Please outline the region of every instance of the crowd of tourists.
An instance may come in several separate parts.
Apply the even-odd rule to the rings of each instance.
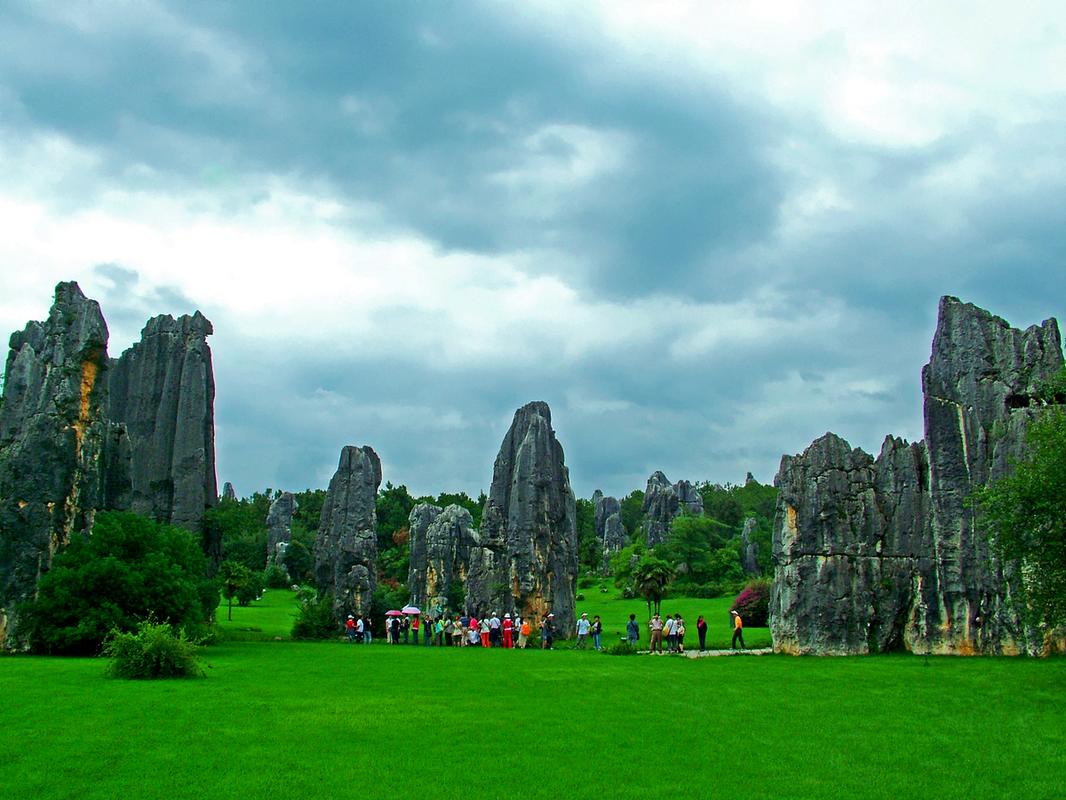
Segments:
[[[395,615],[386,618],[386,643],[431,646],[470,647],[526,649],[535,632],[530,619],[506,613],[501,617],[494,612],[480,619],[471,614],[444,615],[437,617],[426,614]],[[685,653],[686,624],[681,614],[661,616],[656,612],[648,623],[650,653]],[[582,613],[576,624],[575,649],[587,649],[590,641],[595,650],[602,650],[603,625],[600,616],[596,615],[590,620],[587,613]],[[346,634],[349,642],[368,644],[373,640],[371,616],[347,615]],[[549,613],[541,618],[537,631],[541,649],[552,649],[554,640],[560,633],[555,623],[555,614]],[[736,610],[730,612],[733,620],[732,648],[736,649],[738,641],[742,649],[746,649],[743,637],[743,620]],[[626,641],[635,648],[640,642],[640,627],[635,614],[630,614],[626,627]],[[695,624],[699,651],[706,651],[707,622],[701,614]]]

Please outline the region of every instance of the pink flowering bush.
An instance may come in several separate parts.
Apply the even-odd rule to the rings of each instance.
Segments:
[[[768,623],[769,600],[770,594],[770,581],[763,579],[757,579],[749,582],[737,597],[731,607],[731,611],[735,610],[741,617],[745,627],[766,627]]]

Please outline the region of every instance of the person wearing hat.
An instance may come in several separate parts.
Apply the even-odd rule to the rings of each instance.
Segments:
[[[543,618],[542,627],[542,645],[543,649],[551,650],[555,631],[554,617],[554,613],[549,613]]]
[[[591,624],[588,619],[587,613],[583,613],[577,623],[576,629],[577,635],[576,649],[584,649],[587,645],[587,639]]]
[[[743,627],[742,618],[735,609],[730,612],[733,617],[734,627],[734,631],[732,639],[732,649],[736,649],[736,645],[739,638],[739,640],[741,649],[746,649],[743,637]]]
[[[510,613],[505,613],[502,625],[503,647],[506,649],[513,649],[513,633],[514,625]]]
[[[354,615],[349,614],[346,623],[346,632],[348,643],[354,643],[356,630]]]
[[[649,623],[650,635],[650,652],[662,654],[662,637],[664,624],[659,613],[655,613]]]
[[[494,611],[489,621],[490,629],[490,645],[493,647],[499,647],[501,644],[501,630],[502,624],[497,612]]]

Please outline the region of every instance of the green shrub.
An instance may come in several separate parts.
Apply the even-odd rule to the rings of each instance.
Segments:
[[[585,595],[582,593],[578,593],[576,596],[575,600],[579,602],[581,602],[585,600]]]
[[[103,648],[104,654],[111,659],[106,672],[113,677],[132,679],[147,679],[193,677],[203,677],[204,673],[199,660],[197,643],[188,639],[183,630],[176,634],[170,626],[164,623],[147,620],[140,623],[135,632],[112,631]]]
[[[296,619],[292,631],[292,638],[297,639],[332,639],[340,633],[340,628],[334,615],[332,597],[329,593],[318,598],[304,594],[300,599]]]
[[[271,564],[264,572],[262,576],[262,582],[267,588],[282,589],[289,588],[291,584],[288,573],[276,564]]]
[[[37,597],[23,606],[31,648],[36,652],[95,655],[111,631],[128,632],[135,631],[139,622],[150,618],[184,629],[191,638],[204,635],[218,600],[217,588],[205,576],[207,563],[196,537],[187,531],[127,512],[100,512],[96,517],[90,538],[74,537],[66,548],[56,556],[49,571],[39,580]]]
[[[251,602],[260,598],[264,589],[262,573],[255,572],[250,574],[247,581],[242,585],[237,588],[236,597],[240,606],[248,606]]]
[[[604,648],[602,652],[608,655],[618,656],[633,655],[638,654],[638,648],[627,641],[620,641],[611,646]]]

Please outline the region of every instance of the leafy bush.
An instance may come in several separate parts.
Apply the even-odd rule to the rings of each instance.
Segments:
[[[203,677],[204,673],[199,660],[197,643],[187,638],[183,630],[176,634],[168,624],[146,620],[138,624],[136,632],[125,632],[114,630],[104,644],[103,652],[111,661],[106,672],[113,677],[131,679],[146,679],[192,677]]]
[[[627,641],[620,641],[611,646],[604,648],[602,652],[608,655],[618,656],[633,655],[638,655],[638,648]]]
[[[339,634],[340,628],[334,615],[332,597],[329,593],[317,598],[313,594],[301,594],[296,618],[292,631],[292,638],[297,639],[331,639]]]
[[[576,601],[581,602],[585,600],[585,595],[582,593],[578,593],[575,598]]]
[[[272,564],[263,573],[262,580],[266,587],[277,589],[288,588],[291,584],[289,577],[285,570],[280,567],[276,564]]]
[[[736,610],[741,617],[744,625],[754,627],[766,627],[768,623],[770,588],[770,581],[765,579],[758,579],[749,582],[735,600],[730,610]]]
[[[96,654],[111,631],[133,632],[141,621],[151,618],[184,630],[187,635],[198,638],[205,634],[218,600],[218,589],[205,576],[207,563],[197,539],[192,533],[129,512],[102,512],[97,515],[90,538],[75,537],[55,558],[51,569],[39,580],[37,597],[23,606],[31,648],[37,652],[73,654]]]
[[[247,581],[237,588],[236,597],[240,606],[247,606],[253,601],[258,599],[262,594],[264,587],[262,574],[259,572],[253,572],[249,574]]]

